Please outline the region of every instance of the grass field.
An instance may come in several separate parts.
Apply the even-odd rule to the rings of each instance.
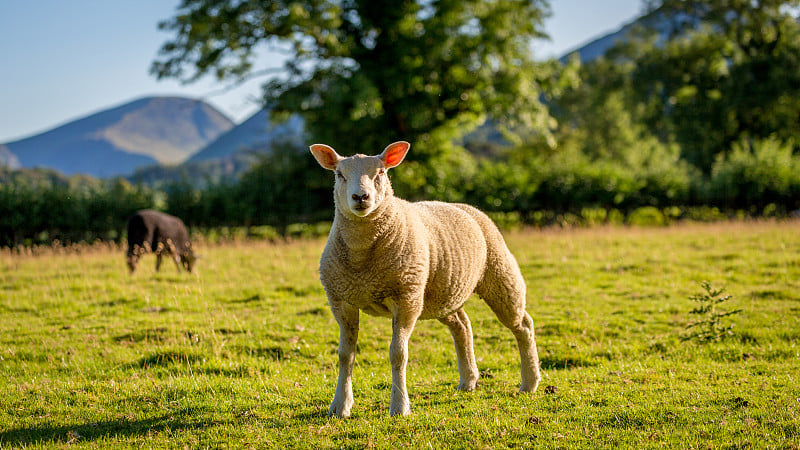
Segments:
[[[535,321],[544,379],[534,395],[518,395],[519,363],[514,339],[476,297],[467,304],[475,335],[475,349],[482,378],[477,392],[457,392],[457,367],[449,331],[438,322],[420,322],[410,341],[408,379],[413,416],[389,418],[390,369],[388,359],[391,321],[362,315],[359,349],[354,374],[355,408],[349,421],[326,417],[335,387],[338,331],[315,272],[324,239],[286,244],[240,243],[203,247],[197,274],[179,274],[171,264],[154,273],[154,256],[145,257],[134,276],[127,275],[122,250],[98,246],[75,253],[47,250],[33,256],[0,252],[0,447],[355,448],[647,448],[800,448],[800,222],[792,221],[673,226],[669,228],[606,228],[512,232],[506,236],[528,282],[528,310]],[[700,293],[705,279],[734,296],[725,307],[743,311],[722,320],[734,324],[734,336],[716,344],[680,340],[693,317],[691,295]]]

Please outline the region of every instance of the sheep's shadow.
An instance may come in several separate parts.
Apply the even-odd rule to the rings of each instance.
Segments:
[[[173,413],[149,419],[135,420],[120,419],[86,423],[79,423],[68,425],[56,425],[40,424],[21,427],[0,432],[0,447],[6,445],[23,447],[38,444],[59,444],[95,441],[109,436],[122,437],[152,434],[167,430],[184,430],[203,429],[227,425],[217,420],[194,418],[190,411]]]

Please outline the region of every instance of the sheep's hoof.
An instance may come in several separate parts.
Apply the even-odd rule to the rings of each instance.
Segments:
[[[341,418],[346,419],[350,417],[350,408],[346,408],[342,405],[332,404],[329,409],[328,414],[331,417],[337,417]]]
[[[477,387],[477,383],[476,381],[473,381],[469,382],[463,382],[459,383],[457,389],[461,391],[468,392],[474,391]]]
[[[393,410],[390,411],[390,416],[394,417],[397,416],[410,416],[411,412],[410,408],[406,407],[397,411]]]

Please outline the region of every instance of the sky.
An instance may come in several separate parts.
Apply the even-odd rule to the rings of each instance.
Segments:
[[[209,77],[187,85],[174,80],[158,80],[148,72],[162,44],[172,37],[170,33],[158,30],[157,24],[175,13],[180,0],[0,0],[0,143],[5,143],[39,133],[84,116],[140,98],[153,95],[172,95],[203,99],[238,124],[257,111],[262,79],[255,79],[233,89]],[[635,19],[642,11],[643,0],[550,0],[552,15],[544,25],[551,39],[534,43],[533,48],[537,59],[560,56]],[[279,67],[281,62],[278,56],[266,54],[257,63],[256,69]]]

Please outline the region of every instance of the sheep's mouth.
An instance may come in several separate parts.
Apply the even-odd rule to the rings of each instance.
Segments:
[[[371,202],[364,199],[360,200],[354,201],[351,202],[351,207],[355,210],[365,210],[370,208]]]
[[[351,206],[351,211],[352,209],[353,213],[359,216],[364,216],[368,214],[370,212],[371,208],[369,204],[364,202],[360,202]]]

